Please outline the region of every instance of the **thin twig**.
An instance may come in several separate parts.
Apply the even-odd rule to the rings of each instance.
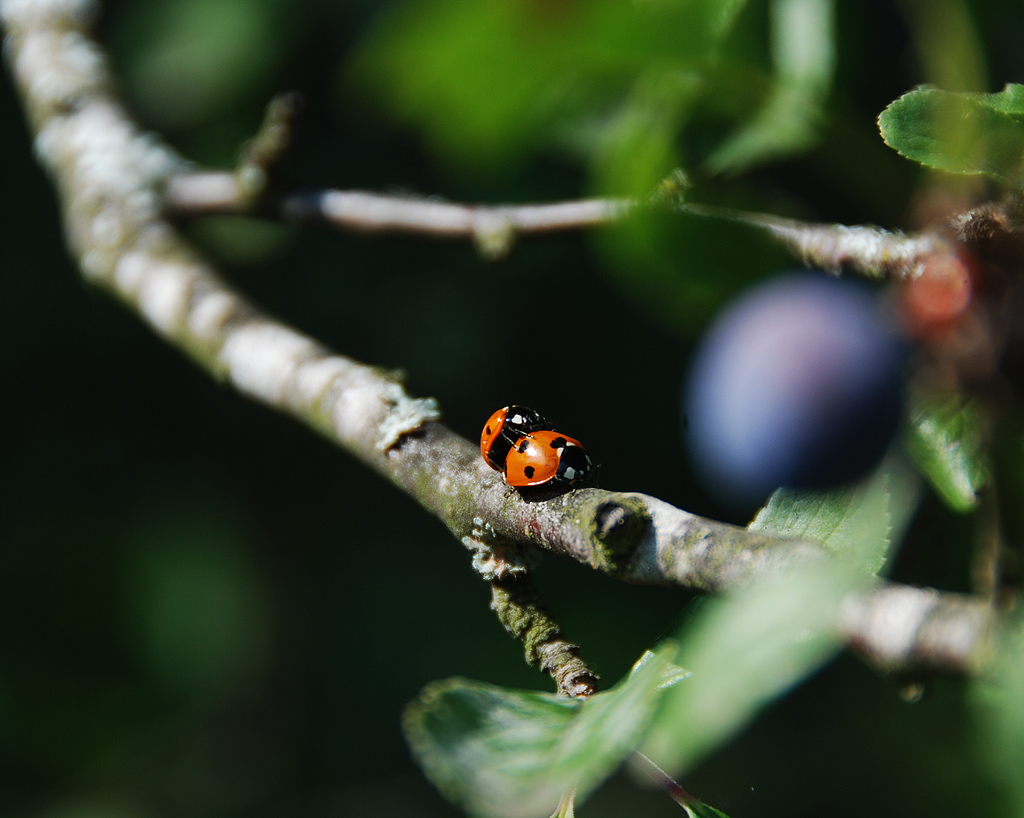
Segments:
[[[322,223],[350,231],[375,234],[406,234],[439,239],[471,239],[488,258],[496,259],[508,255],[517,237],[564,231],[581,230],[609,224],[622,218],[628,203],[614,199],[588,199],[555,203],[492,206],[458,204],[434,198],[388,195],[364,191],[327,190],[318,192],[288,194],[267,198],[258,209],[259,214],[295,223]],[[224,172],[188,172],[169,178],[164,191],[166,205],[171,212],[180,215],[232,214],[253,212],[253,204],[237,174]]]
[[[870,225],[849,226],[838,224],[810,223],[764,214],[686,204],[678,206],[686,212],[722,218],[759,227],[767,231],[810,267],[816,267],[837,275],[846,270],[852,270],[872,278],[901,280],[915,278],[922,272],[925,261],[932,256],[952,252],[951,244],[938,232],[928,231],[915,235],[907,235],[898,230],[889,230]]]
[[[501,222],[524,234],[588,228],[607,224],[621,217],[628,205],[624,199],[588,199],[555,203],[492,206],[459,204],[438,199],[408,195],[389,195],[364,191],[327,190],[319,192],[289,194],[271,203],[268,210],[292,221],[324,221],[354,231],[407,233],[444,238],[471,238],[483,224]],[[234,173],[218,171],[194,171],[177,174],[168,179],[164,192],[166,205],[172,213],[192,215],[238,213],[244,211],[244,198]]]
[[[391,195],[362,191],[329,190],[317,192],[287,194],[261,202],[257,214],[297,223],[324,223],[352,232],[407,234],[440,239],[472,239],[488,258],[497,259],[509,254],[517,237],[605,227],[652,208],[667,208],[679,214],[729,220],[765,230],[806,264],[836,274],[849,269],[873,278],[909,279],[919,275],[927,258],[951,251],[950,242],[934,230],[914,235],[872,226],[852,226],[804,222],[771,215],[687,202],[663,196],[644,202],[613,198],[598,198],[549,203],[513,205],[471,205],[409,195]],[[173,214],[190,215],[253,213],[253,202],[238,173],[189,171],[169,177],[164,192],[165,204]]]

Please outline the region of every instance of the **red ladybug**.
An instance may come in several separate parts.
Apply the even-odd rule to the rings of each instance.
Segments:
[[[486,462],[494,469],[500,471],[504,468],[506,457],[514,444],[525,435],[537,431],[551,428],[548,422],[536,411],[524,406],[510,405],[496,411],[489,419],[483,429],[480,441],[481,453]]]
[[[583,483],[589,479],[593,469],[592,463],[584,447],[575,439],[551,430],[541,430],[522,436],[506,456],[503,476],[507,484],[518,488],[539,486],[557,480],[574,486]]]

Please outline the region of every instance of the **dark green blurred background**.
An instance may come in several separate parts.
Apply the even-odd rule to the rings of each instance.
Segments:
[[[7,74],[0,81],[4,199],[0,355],[6,407],[0,546],[0,816],[427,816],[456,814],[420,777],[400,737],[400,708],[430,680],[458,674],[505,685],[548,689],[487,609],[488,595],[460,545],[418,506],[315,435],[217,385],[115,302],[81,282],[63,247],[54,194],[36,164]],[[465,244],[357,236],[213,218],[184,228],[239,289],[288,322],[358,360],[406,370],[410,392],[439,398],[448,424],[472,440],[491,411],[512,401],[532,405],[585,443],[600,463],[603,487],[647,492],[699,513],[723,515],[694,485],[678,438],[679,387],[699,321],[666,307],[666,282],[607,263],[604,243],[573,235],[526,241],[505,262],[485,263]],[[229,166],[275,92],[297,88],[308,97],[303,129],[284,172],[295,186],[410,190],[465,201],[541,201],[580,196],[590,188],[581,166],[553,151],[532,152],[503,168],[467,165],[429,153],[412,128],[396,125],[346,78],[346,56],[387,4],[317,0],[142,0],[106,3],[99,27],[138,119],[201,164]],[[732,815],[937,815],[966,800],[987,804],[985,776],[972,756],[960,685],[937,682],[921,704],[903,704],[896,683],[844,657],[804,686],[684,780],[689,790]],[[820,144],[804,156],[701,188],[716,201],[815,219],[912,227],[914,195],[928,180],[879,140],[873,120],[888,101],[933,76],[920,57],[921,34],[907,21],[927,18],[925,3],[840,2],[837,76]],[[566,632],[610,683],[676,621],[690,599],[682,592],[620,586],[580,566],[547,558],[538,581]],[[964,527],[929,497],[895,569],[898,577],[958,589],[968,587]],[[979,2],[972,5],[991,90],[1024,77],[1024,27],[1018,2]],[[617,779],[581,810],[584,815],[680,815],[667,798]],[[522,299],[572,318],[578,341],[524,345],[516,324]],[[702,242],[687,261],[717,294],[721,248],[733,246],[735,232],[684,223],[679,233]]]

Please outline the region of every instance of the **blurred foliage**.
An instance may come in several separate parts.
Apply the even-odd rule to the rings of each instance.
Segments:
[[[126,80],[141,115],[150,119],[156,127],[174,132],[186,130],[222,117],[243,98],[257,102],[292,42],[289,34],[301,19],[298,10],[279,0],[180,0],[176,1],[124,4],[124,13],[119,19],[115,45],[122,46]]]
[[[557,146],[580,158],[592,173],[592,189],[604,194],[645,196],[676,166],[702,166],[710,172],[737,171],[807,148],[814,142],[833,68],[832,0],[774,0],[769,4],[770,22],[743,14],[746,0],[699,2],[664,0],[633,5],[612,0],[537,4],[531,0],[485,4],[463,0],[425,0],[405,5],[382,21],[360,47],[352,78],[398,118],[422,129],[433,146],[454,162],[506,167],[534,149]],[[692,119],[700,118],[703,106],[732,123],[732,134],[708,156],[682,149],[678,139]],[[771,49],[750,47],[768,28]]]
[[[0,524],[0,815],[25,816],[457,815],[420,775],[400,734],[398,712],[430,681],[458,674],[503,687],[549,689],[487,611],[487,594],[458,543],[420,509],[308,432],[210,382],[115,303],[82,284],[65,253],[53,192],[37,168],[7,73],[0,80],[5,165],[4,298],[0,300],[0,358],[8,411]],[[100,26],[131,110],[198,162],[231,164],[274,92],[296,87],[308,95],[307,117],[283,174],[292,185],[413,190],[473,201],[559,200],[590,192],[647,193],[673,168],[684,167],[692,200],[815,219],[912,227],[921,189],[951,188],[948,178],[898,156],[878,138],[876,116],[921,82],[978,95],[1024,74],[1024,18],[1018,0],[835,3],[813,0],[729,2],[326,2],[322,0],[111,0]],[[449,424],[471,439],[496,406],[530,403],[586,441],[607,487],[645,491],[702,514],[725,516],[695,485],[676,433],[679,386],[691,338],[732,291],[791,262],[749,229],[701,218],[641,217],[591,239],[568,236],[525,242],[501,265],[485,265],[468,246],[284,230],[280,226],[219,220],[187,226],[189,236],[221,265],[227,277],[282,318],[362,361],[407,370],[411,391],[440,398]],[[685,787],[730,815],[852,817],[880,792],[890,813],[926,816],[961,803],[984,815],[1021,815],[1019,649],[1009,634],[1001,690],[936,679],[916,706],[899,701],[894,684],[846,657],[826,665],[827,645],[760,638],[779,617],[798,627],[807,610],[777,593],[691,606],[674,625],[689,597],[671,589],[625,587],[569,562],[547,560],[537,580],[567,633],[607,680],[619,679],[662,634],[690,634],[679,658],[696,676],[680,683],[670,712],[706,727],[696,732],[664,722],[657,739],[687,768]],[[928,496],[894,563],[894,578],[968,588],[973,514],[954,514]],[[617,776],[592,795],[581,815],[678,816],[680,807]],[[530,294],[569,308],[575,344],[557,326],[529,349],[518,332],[516,303]],[[1009,461],[999,492],[1021,485],[1020,428],[1008,422],[997,457]],[[951,419],[944,438],[969,445]],[[706,709],[707,697],[727,697],[730,707]],[[941,492],[938,465],[923,470]],[[996,177],[1016,172],[1000,159]]]
[[[834,0],[776,0],[769,5],[771,54],[774,72],[773,84],[763,105],[747,122],[708,158],[707,165],[712,172],[739,171],[759,162],[784,156],[813,146],[822,114],[822,106],[831,87],[835,59]]]
[[[793,259],[762,230],[747,224],[699,215],[652,212],[637,215],[603,231],[596,238],[610,277],[623,293],[669,330],[685,338],[695,337],[723,304],[752,283],[792,265]]]
[[[1006,814],[1015,815],[1024,814],[1024,784],[1020,772],[1024,765],[1024,652],[1024,632],[1019,614],[1012,618],[997,647],[999,659],[993,677],[981,681],[972,686],[973,704],[978,715],[976,740],[994,778],[1003,784],[1010,803]]]
[[[580,134],[584,154],[607,164],[603,174],[626,186],[608,192],[635,194],[646,192],[677,163],[671,146],[678,122],[700,88],[701,79],[744,0],[721,2],[651,2],[638,7],[614,1],[540,3],[527,0],[500,3],[466,0],[429,0],[402,6],[366,39],[356,63],[357,79],[372,88],[378,98],[401,117],[425,128],[435,146],[464,161],[504,161],[563,132]]]

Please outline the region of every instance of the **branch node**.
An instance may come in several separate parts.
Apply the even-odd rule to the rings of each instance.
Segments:
[[[515,224],[511,218],[499,210],[487,209],[477,209],[473,217],[472,236],[474,244],[481,255],[489,261],[501,260],[510,254],[514,246],[517,236]]]
[[[693,183],[682,168],[677,168],[672,171],[659,183],[655,192],[651,197],[651,204],[665,206],[672,208],[686,208],[686,192],[692,187]]]
[[[500,541],[491,524],[480,517],[474,517],[471,534],[462,538],[462,542],[472,554],[472,567],[482,578],[489,582],[499,580],[512,579],[525,576],[530,569],[529,556],[523,547],[514,543]]]
[[[242,164],[236,171],[235,177],[239,194],[247,204],[252,205],[265,193],[269,183],[268,171],[263,167],[253,164]]]
[[[640,499],[628,496],[600,503],[595,510],[592,526],[592,534],[597,543],[594,550],[595,568],[614,575],[627,565],[631,556],[647,530],[650,520],[646,506]]]
[[[556,639],[541,646],[539,650],[541,657],[541,669],[548,673],[556,683],[559,691],[572,698],[587,698],[598,691],[599,678],[578,655],[578,646],[560,639]]]
[[[289,92],[274,97],[266,108],[263,121],[255,136],[244,144],[236,174],[240,194],[251,205],[265,194],[270,184],[273,174],[292,144],[295,124],[304,104],[302,96],[296,92]]]
[[[388,415],[380,425],[379,436],[376,446],[378,451],[386,452],[396,447],[403,437],[421,430],[425,423],[440,420],[441,414],[438,402],[435,398],[410,398],[399,383],[393,381],[386,389],[385,399],[389,405]]]

